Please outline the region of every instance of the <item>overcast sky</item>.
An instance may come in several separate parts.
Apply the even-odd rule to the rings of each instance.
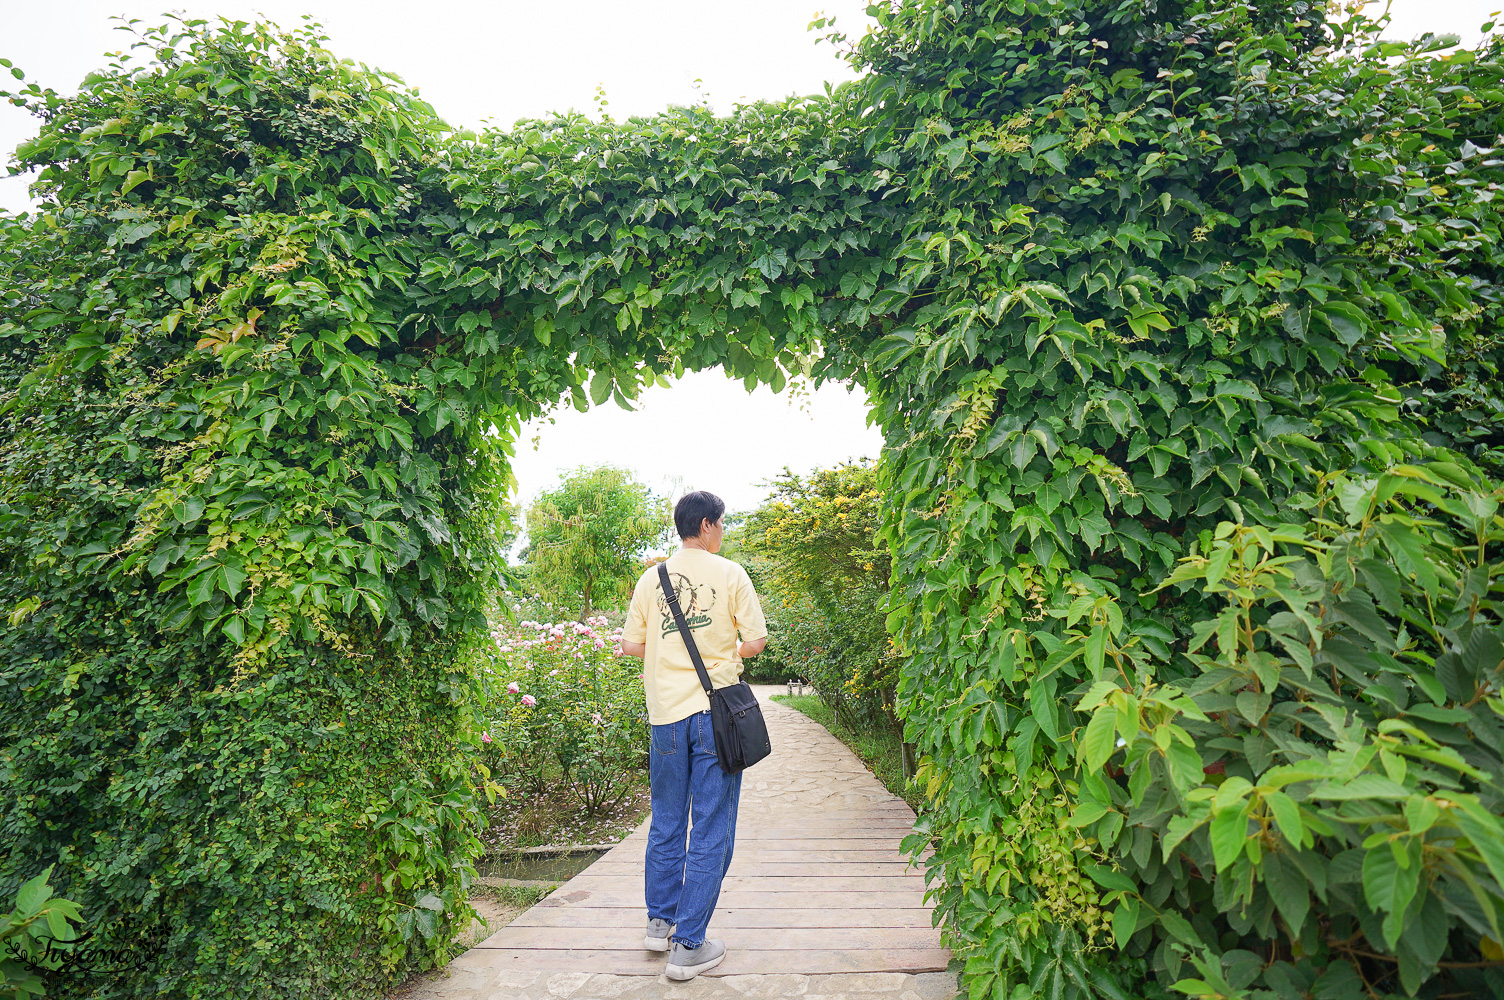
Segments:
[[[821,10],[854,35],[864,29],[866,0],[759,0],[732,4],[721,0],[424,0],[259,0],[188,0],[0,0],[0,53],[26,71],[29,80],[67,92],[103,60],[100,54],[126,47],[126,36],[113,30],[113,14],[160,24],[164,8],[196,16],[265,17],[290,26],[309,13],[324,25],[336,53],[400,74],[455,127],[507,126],[518,119],[572,109],[593,110],[596,85],[604,85],[612,115],[648,114],[705,97],[720,112],[736,101],[818,92],[825,82],[851,78],[850,70],[806,26]],[[670,389],[648,389],[635,415],[609,404],[582,415],[568,407],[525,431],[515,464],[521,503],[576,466],[610,462],[628,467],[654,489],[699,488],[719,492],[735,510],[750,508],[764,495],[757,486],[787,465],[800,472],[879,452],[882,437],[866,424],[865,397],[834,384],[796,399],[763,389],[751,394],[716,371],[692,375]],[[1473,41],[1485,16],[1504,0],[1393,0],[1394,36],[1451,31]],[[0,154],[34,133],[34,121],[16,108],[0,104]],[[28,209],[24,178],[0,179],[0,211]]]

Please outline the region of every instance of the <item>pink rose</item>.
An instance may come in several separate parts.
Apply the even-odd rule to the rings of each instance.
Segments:
[[[519,684],[516,682],[510,682],[506,689],[508,694],[517,694],[520,690]]]
[[[592,717],[593,722],[598,725],[603,722],[603,716],[599,713],[594,713]]]
[[[523,695],[521,699],[522,705],[526,707],[534,707],[536,704],[536,699],[530,695]]]
[[[482,742],[487,743],[493,742],[488,732],[483,732],[482,737]]]

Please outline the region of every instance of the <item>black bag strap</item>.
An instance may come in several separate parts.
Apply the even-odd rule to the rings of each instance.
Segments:
[[[713,689],[711,681],[679,604],[665,563],[660,563],[658,567],[659,580],[670,610],[679,631],[683,638],[691,659],[707,696],[711,695]]]

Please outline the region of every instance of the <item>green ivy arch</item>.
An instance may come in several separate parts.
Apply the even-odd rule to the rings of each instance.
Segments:
[[[1146,930],[1119,956],[1108,931],[1111,858],[1138,848],[1099,777],[1077,771],[1078,696],[1130,647],[1169,662],[1199,604],[1150,592],[1220,519],[1274,522],[1307,504],[1326,473],[1434,459],[1498,468],[1496,209],[1476,192],[1497,178],[1496,162],[1471,154],[1498,133],[1498,64],[1372,45],[1359,19],[1337,26],[1316,5],[1107,0],[916,2],[871,8],[882,28],[850,47],[863,79],[814,98],[744,107],[723,119],[689,108],[620,123],[568,116],[481,135],[451,131],[393,79],[333,58],[315,32],[195,21],[142,35],[139,63],[122,57],[69,99],[31,85],[11,96],[44,120],[19,162],[40,168],[41,212],[0,221],[0,363],[6,376],[0,456],[0,664],[3,747],[0,870],[7,885],[56,860],[62,885],[93,915],[87,962],[66,985],[79,996],[323,994],[439,959],[462,921],[478,794],[470,763],[470,666],[493,573],[508,442],[521,422],[560,400],[623,402],[663,375],[713,366],[778,389],[791,371],[861,382],[884,428],[888,542],[895,556],[891,629],[907,658],[900,690],[930,799],[914,843],[937,843],[938,901],[973,995],[1119,996],[1179,978],[1178,927]],[[1096,817],[1072,809],[1108,794]],[[104,976],[129,951],[129,975]]]

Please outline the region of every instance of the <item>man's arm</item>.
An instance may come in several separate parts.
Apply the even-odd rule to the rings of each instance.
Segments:
[[[645,595],[644,587],[645,575],[634,588],[616,655],[632,656],[641,659],[645,658],[647,631],[647,610],[648,600]],[[638,642],[628,639],[630,635],[639,636]]]
[[[743,635],[753,635],[758,637],[741,643],[737,650],[739,657],[743,659],[754,657],[763,651],[767,642],[767,631],[765,618],[761,608],[759,599],[748,575],[743,567],[738,566],[738,577],[732,587],[733,607],[733,618],[738,631]]]

